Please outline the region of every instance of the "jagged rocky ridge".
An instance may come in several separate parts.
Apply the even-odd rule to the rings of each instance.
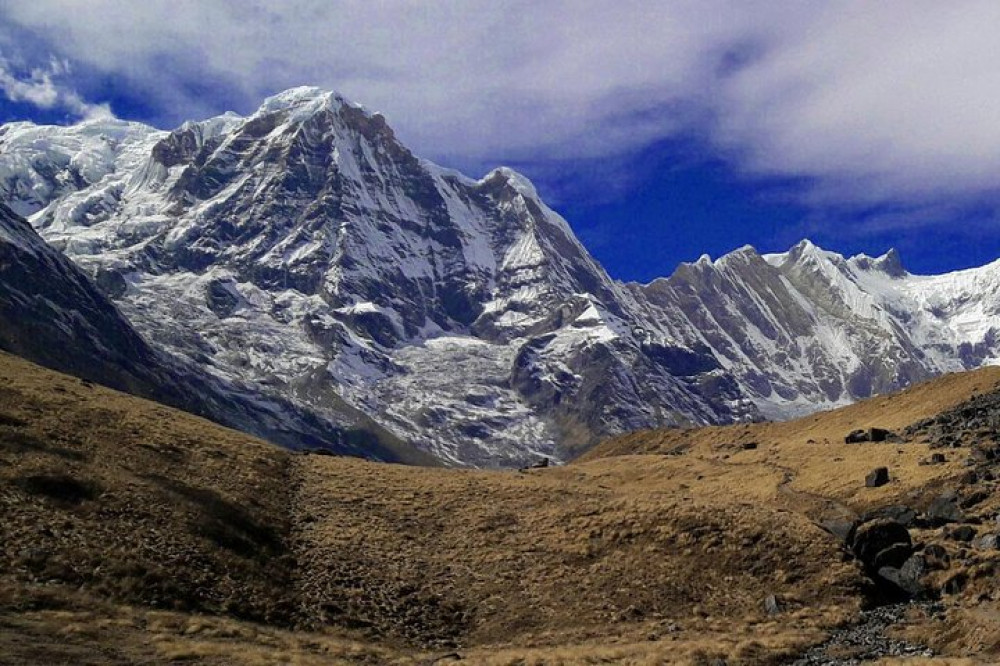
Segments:
[[[363,455],[389,461],[424,462],[425,457],[373,432],[347,429],[321,419],[281,398],[261,396],[257,390],[206,374],[189,360],[167,356],[151,347],[119,312],[114,305],[77,266],[39,237],[28,223],[0,202],[0,348],[46,366],[175,407],[263,437],[292,448],[321,449],[352,455]]]
[[[71,127],[41,127],[19,122],[0,128],[0,196],[93,277],[148,341],[224,381],[248,383],[262,395],[282,397],[313,416],[357,428],[381,427],[452,464],[520,464],[540,454],[566,458],[605,435],[648,426],[790,416],[886,391],[938,373],[988,362],[995,356],[997,266],[932,278],[910,276],[895,256],[842,258],[805,242],[785,254],[762,256],[747,247],[713,262],[706,257],[646,286],[611,280],[523,176],[502,167],[476,181],[416,157],[399,142],[383,118],[322,90],[302,87],[274,96],[249,118],[229,114],[167,132],[123,121],[90,121]]]

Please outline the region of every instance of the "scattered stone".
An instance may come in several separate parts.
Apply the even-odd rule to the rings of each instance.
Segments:
[[[996,550],[1000,544],[1000,538],[995,534],[988,534],[981,537],[975,544],[978,548],[985,550]]]
[[[741,446],[743,450],[755,450],[759,447],[757,442],[742,442]]]
[[[845,443],[881,442],[890,441],[895,441],[899,439],[892,431],[881,428],[872,427],[867,429],[858,429],[851,432],[845,436]]]
[[[926,518],[929,525],[933,527],[939,526],[950,523],[964,522],[965,517],[957,503],[957,495],[953,492],[946,492],[933,500],[926,511]]]
[[[862,612],[858,623],[835,630],[826,642],[811,649],[790,663],[794,666],[849,666],[877,661],[884,657],[930,657],[934,654],[924,646],[909,643],[889,637],[886,632],[889,627],[904,621],[907,610],[913,607],[910,603],[877,607],[871,610]],[[931,611],[931,606],[925,603],[924,607]],[[839,655],[851,655],[846,658]]]
[[[968,470],[961,475],[959,479],[959,483],[966,485],[973,485],[979,482],[979,476],[975,470]]]
[[[831,517],[821,522],[821,527],[844,543],[850,545],[858,521],[854,519],[845,517]]]
[[[871,488],[883,486],[889,482],[889,472],[887,467],[879,467],[872,470],[866,477],[865,482],[865,486]]]
[[[953,529],[947,533],[947,538],[957,541],[964,542],[970,542],[976,537],[976,529],[969,525],[962,525]]]
[[[959,503],[960,507],[964,509],[968,509],[981,503],[991,497],[992,493],[988,490],[984,489],[979,489],[963,497]]]
[[[950,557],[947,551],[943,546],[936,544],[930,544],[925,547],[922,552],[927,566],[932,569],[938,569],[943,570],[949,568],[950,564]]]
[[[867,522],[879,518],[891,519],[909,528],[915,525],[917,517],[917,512],[913,509],[905,505],[891,505],[873,510],[866,513],[862,516],[861,522]]]
[[[947,580],[942,587],[942,591],[946,594],[952,595],[960,593],[965,587],[968,582],[968,576],[963,572],[959,572]]]
[[[764,601],[764,606],[766,613],[770,616],[780,615],[781,609],[780,605],[774,594],[769,594]]]
[[[926,464],[931,465],[943,464],[947,462],[945,454],[941,453],[933,453],[930,457],[926,462]]]
[[[531,464],[524,467],[519,468],[519,472],[525,472],[529,470],[549,468],[550,462],[548,457],[543,457],[535,462]]]
[[[907,559],[900,568],[888,566],[883,567],[878,570],[878,575],[893,584],[910,597],[922,597],[928,592],[921,581],[928,569],[924,556],[920,554],[914,554]]]

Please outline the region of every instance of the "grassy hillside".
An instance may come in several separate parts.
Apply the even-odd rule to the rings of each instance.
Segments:
[[[949,377],[906,393],[789,424],[642,433],[611,441],[571,466],[518,472],[413,468],[330,456],[297,455],[186,414],[39,368],[12,356],[0,355],[0,615],[0,663],[372,663],[681,663],[772,663],[824,638],[829,629],[853,617],[864,601],[865,577],[821,523],[828,515],[902,501],[919,504],[968,470],[954,448],[943,465],[921,465],[933,442],[916,430],[909,443],[842,444],[846,431],[875,424],[897,430],[993,388],[1000,376],[996,370]],[[990,631],[989,601],[975,601],[988,589],[972,569],[989,565],[987,554],[959,557],[955,543],[930,529],[917,538],[946,544],[956,563],[946,575],[965,570],[972,581],[955,594],[945,622],[914,618],[909,628],[960,654]],[[879,463],[889,465],[893,481],[880,488],[864,489],[864,474]],[[969,510],[985,515],[994,509],[992,496]],[[957,622],[979,612],[978,633]]]

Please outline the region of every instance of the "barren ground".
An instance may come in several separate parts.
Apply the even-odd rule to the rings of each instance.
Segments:
[[[442,663],[521,664],[632,663],[779,664],[855,616],[871,586],[834,537],[819,525],[832,517],[900,503],[922,510],[939,492],[956,485],[978,432],[965,433],[964,448],[948,449],[945,464],[924,466],[932,441],[917,435],[907,442],[843,444],[843,435],[856,428],[876,426],[898,430],[996,387],[1000,369],[948,376],[906,392],[790,423],[637,433],[607,442],[570,466],[519,472],[414,468],[320,455],[296,455],[188,415],[42,369],[14,357],[0,357],[0,664],[157,664],[175,661],[214,664]],[[918,542],[943,544],[952,556],[950,568],[931,574],[936,582],[963,573],[968,581],[945,599],[941,617],[914,616],[897,630],[947,656],[929,664],[995,662],[1000,641],[1000,608],[993,598],[993,568],[1000,555],[947,539],[941,529],[914,530]],[[1000,508],[989,481],[975,486],[989,491],[968,512],[983,535]],[[864,488],[864,474],[877,465],[889,466],[892,482],[880,488]],[[764,608],[773,594],[777,613]]]

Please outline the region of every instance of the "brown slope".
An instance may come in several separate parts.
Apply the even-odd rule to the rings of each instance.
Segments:
[[[623,663],[653,656],[764,650],[753,639],[783,649],[819,638],[820,630],[856,608],[859,578],[854,565],[843,562],[831,539],[802,516],[744,498],[689,497],[701,469],[696,465],[679,475],[664,457],[639,467],[618,460],[526,473],[411,468],[328,456],[296,455],[189,415],[39,368],[15,357],[0,355],[0,630],[0,652],[9,663],[161,663],[174,654],[209,663],[273,663],[277,649],[312,664],[334,655],[370,663],[403,663],[456,649],[476,663],[507,663],[526,656],[577,661],[580,655],[631,655]],[[762,604],[767,593],[778,595],[786,613],[780,622],[768,617]],[[761,485],[777,483],[771,470],[762,469]]]
[[[715,465],[762,465],[775,469],[787,469],[794,475],[789,487],[805,493],[813,493],[845,502],[856,502],[859,510],[886,503],[892,498],[957,474],[962,470],[962,456],[953,456],[948,463],[938,466],[919,465],[931,452],[925,442],[915,446],[861,446],[844,443],[844,437],[853,430],[879,427],[901,432],[906,426],[949,409],[979,394],[995,390],[1000,386],[1000,367],[988,367],[976,371],[950,374],[917,385],[898,393],[869,399],[849,406],[786,422],[747,424],[689,429],[664,429],[631,433],[608,440],[579,458],[578,464],[619,456],[677,454],[691,455]],[[874,466],[889,466],[894,482],[880,489],[864,489],[863,478]],[[743,442],[756,442],[756,450],[743,450]]]
[[[946,377],[907,392],[793,423],[635,435],[601,447],[623,454],[623,440],[676,455],[615,455],[527,473],[413,468],[328,456],[296,455],[192,416],[42,369],[11,356],[0,357],[0,663],[162,663],[176,659],[207,663],[419,663],[455,651],[469,663],[709,663],[718,656],[732,663],[764,663],[822,637],[824,630],[858,609],[862,577],[833,539],[813,522],[833,503],[857,510],[937,491],[965,469],[954,452],[946,465],[928,467],[915,464],[928,450],[919,433],[911,444],[842,445],[831,439],[866,424],[898,427],[993,387],[1000,377],[995,370]],[[971,579],[965,591],[950,597],[947,622],[911,626],[943,649],[981,651],[996,609],[979,597],[990,592],[990,554],[965,554],[937,530],[915,531],[918,541],[945,544],[955,564],[937,577],[963,572]],[[896,481],[881,489],[862,489],[863,472],[882,459],[892,462]],[[987,497],[974,510],[981,527],[1000,502]],[[781,613],[769,617],[762,602],[773,593]],[[740,442],[758,440],[758,450],[742,450]]]

